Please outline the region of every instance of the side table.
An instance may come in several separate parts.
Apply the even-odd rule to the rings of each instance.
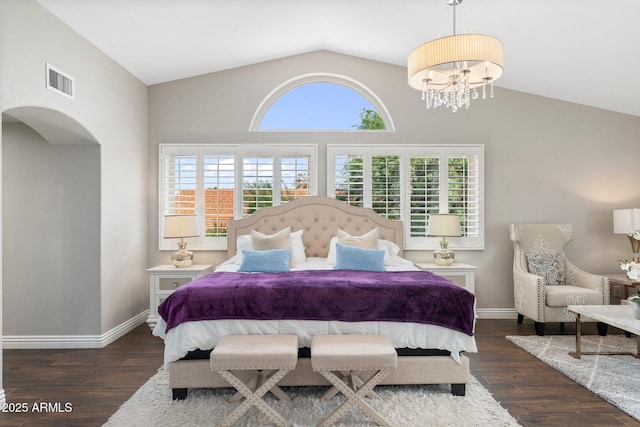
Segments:
[[[213,265],[194,265],[184,268],[178,268],[173,265],[162,265],[147,269],[149,281],[150,313],[147,322],[148,326],[153,330],[159,319],[158,306],[172,293],[181,286],[206,274],[210,273],[213,269]]]
[[[621,285],[624,290],[624,299],[627,299],[631,294],[636,292],[636,287],[640,286],[640,282],[634,281],[628,278],[624,272],[619,274],[606,274],[605,276],[609,278],[611,285]]]
[[[415,263],[416,266],[423,270],[430,271],[446,278],[456,285],[463,287],[475,294],[475,271],[477,267],[469,264],[461,263],[454,263],[449,266],[443,266],[432,263]]]

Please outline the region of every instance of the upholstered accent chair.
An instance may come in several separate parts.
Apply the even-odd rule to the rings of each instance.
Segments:
[[[580,305],[584,304],[607,305],[610,301],[609,279],[605,277],[583,271],[570,262],[565,255],[565,247],[572,239],[573,229],[571,224],[510,224],[510,237],[514,247],[513,274],[515,308],[518,314],[518,324],[522,324],[525,316],[534,321],[536,335],[544,335],[546,322],[559,322],[564,329],[564,322],[575,322],[575,315],[567,311],[568,304]],[[600,335],[606,335],[606,325],[598,323],[598,331]]]

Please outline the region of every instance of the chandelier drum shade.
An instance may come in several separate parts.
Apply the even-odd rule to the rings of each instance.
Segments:
[[[490,97],[493,97],[493,82],[502,76],[504,63],[502,43],[497,38],[482,34],[455,34],[455,8],[463,0],[448,0],[449,4],[454,7],[453,23],[454,35],[440,38],[424,43],[412,51],[408,58],[408,82],[409,86],[422,92],[426,108],[436,108],[443,105],[455,112],[460,108],[469,108],[472,99],[477,99],[479,95],[476,89],[482,87],[482,98],[486,100],[486,85],[490,86]]]
[[[409,85],[418,90],[422,90],[426,87],[442,91],[455,84],[452,78],[457,72],[459,82],[463,83],[467,82],[470,89],[479,87],[498,79],[503,73],[503,50],[501,42],[497,39],[488,35],[476,34],[461,34],[441,38],[425,43],[414,50],[410,55],[408,61]],[[458,63],[458,70],[454,69]]]

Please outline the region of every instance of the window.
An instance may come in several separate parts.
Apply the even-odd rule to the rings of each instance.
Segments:
[[[334,188],[334,198],[355,206],[364,206],[364,179],[363,156],[359,155],[341,154],[343,155],[337,155],[333,158],[334,166],[334,178],[333,182]]]
[[[231,154],[208,154],[203,156],[204,216],[204,233],[205,237],[222,237],[226,236],[226,226],[228,221],[234,218],[234,206],[235,198],[234,183],[235,177],[234,172],[236,168],[234,156]],[[198,213],[194,210],[194,214]]]
[[[359,93],[343,85],[329,82],[316,82],[305,84],[294,88],[279,97],[271,106],[264,116],[258,130],[358,130],[362,125],[362,121],[366,119],[366,111],[372,118],[370,123],[378,125],[378,129],[384,129],[384,123],[371,103]]]
[[[200,237],[189,241],[189,249],[226,249],[227,223],[233,219],[238,219],[249,215],[261,207],[281,204],[299,197],[317,194],[317,147],[313,145],[265,145],[260,147],[213,145],[160,145],[160,224],[159,249],[175,249],[175,243],[162,238],[164,216],[175,214],[195,214],[200,225]]]
[[[484,249],[483,218],[483,147],[479,145],[416,145],[400,146],[328,145],[328,195],[352,205],[370,207],[381,215],[393,220],[402,220],[405,225],[405,248],[410,249],[434,249],[439,247],[437,239],[426,237],[428,215],[436,213],[454,213],[461,216],[462,237],[450,239],[453,247],[461,249]]]
[[[401,199],[400,155],[378,155],[372,157],[372,191],[372,208],[382,216],[392,220],[401,220],[401,211],[400,207]]]
[[[273,157],[268,157],[248,156],[243,159],[242,199],[242,212],[243,216],[248,216],[263,207],[273,206],[274,197],[273,193],[274,173],[274,161]]]
[[[347,77],[333,74],[319,73],[299,76],[280,85],[266,97],[256,111],[250,126],[251,131],[337,131],[393,131],[393,123],[383,104],[370,90],[360,83]]]

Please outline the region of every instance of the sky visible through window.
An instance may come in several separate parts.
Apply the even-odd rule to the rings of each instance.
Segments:
[[[316,82],[299,86],[285,93],[274,102],[265,115],[259,127],[260,130],[357,130],[357,126],[361,124],[360,113],[362,109],[376,110],[365,97],[352,89],[340,84],[325,82]]]
[[[361,116],[363,110],[376,111],[375,107],[362,94],[344,85],[331,82],[313,82],[300,85],[283,94],[269,107],[260,124],[259,130],[323,130],[356,131],[363,122]],[[204,179],[206,188],[233,188],[235,179],[235,156],[204,155]],[[273,157],[268,155],[263,157],[242,156],[243,182],[254,185],[273,181]],[[283,185],[295,186],[302,175],[309,178],[311,158],[305,155],[283,157],[280,172]],[[178,191],[195,189],[197,162],[196,155],[170,156],[174,164],[172,169],[177,172]]]

